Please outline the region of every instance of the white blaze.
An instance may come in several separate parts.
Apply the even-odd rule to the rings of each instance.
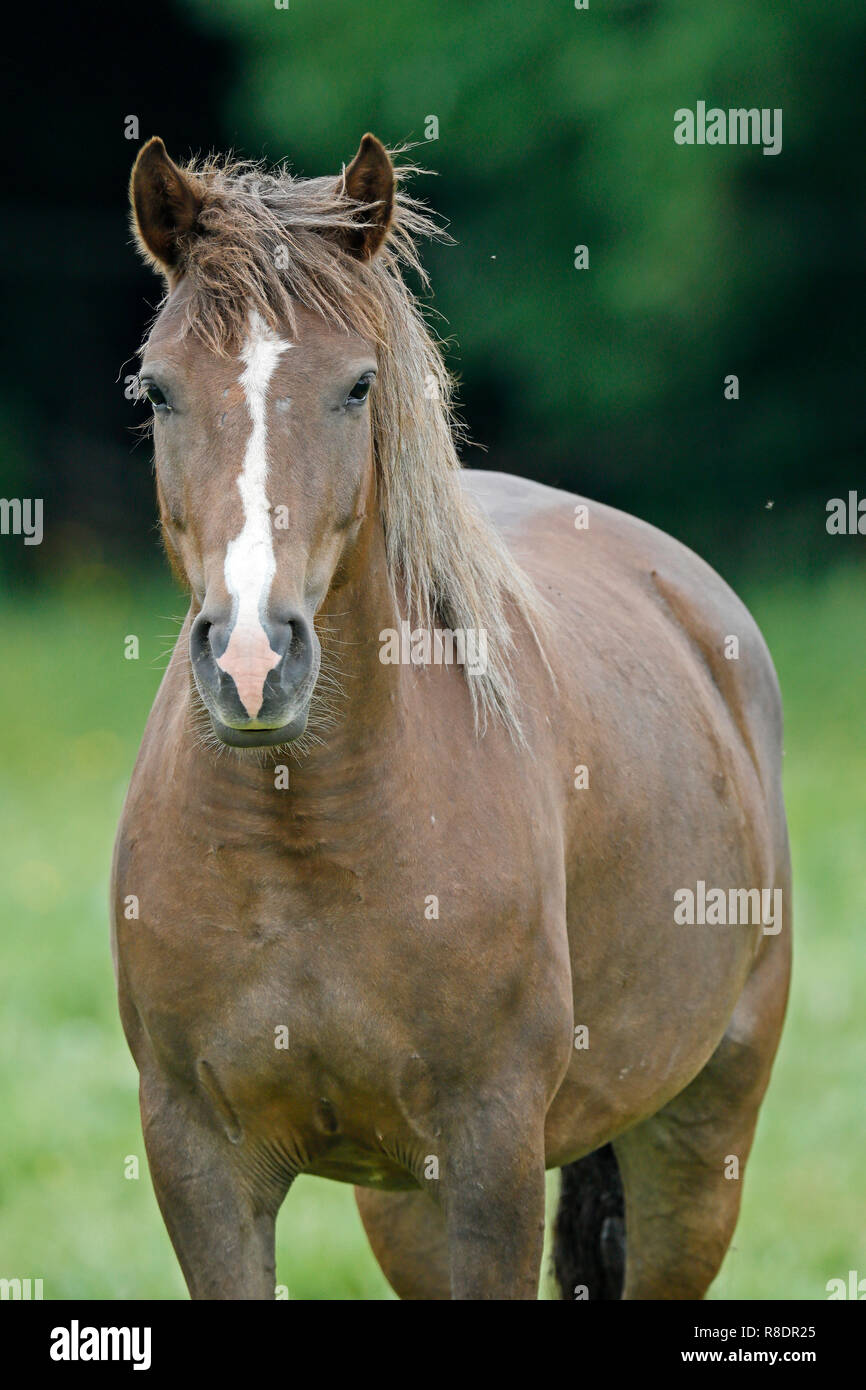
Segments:
[[[267,447],[267,399],[269,384],[281,356],[292,344],[277,337],[256,312],[250,314],[249,333],[240,356],[245,368],[240,377],[252,425],[237,486],[242,500],[244,521],[241,532],[227,546],[223,572],[228,592],[236,604],[235,621],[227,648],[217,664],[234,678],[241,700],[252,719],[261,707],[263,687],[268,671],[278,664],[279,655],[272,650],[260,616],[275,573],[273,538],[266,486],[268,470]]]

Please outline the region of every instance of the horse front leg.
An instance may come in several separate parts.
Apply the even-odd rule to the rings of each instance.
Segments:
[[[142,1076],[140,1091],[142,1123],[149,1166],[158,1203],[192,1300],[272,1300],[275,1296],[275,1218],[289,1182],[264,1186],[245,1172],[243,1135],[227,1135],[224,1125],[201,1092],[158,1078]]]
[[[533,1300],[537,1298],[544,1234],[545,1192],[544,1115],[526,1115],[519,1106],[499,1100],[483,1103],[450,1133],[440,1192],[445,1218],[452,1300]]]

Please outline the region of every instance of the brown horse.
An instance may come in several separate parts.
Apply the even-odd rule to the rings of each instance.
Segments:
[[[564,1169],[555,1258],[563,1297],[699,1298],[715,1277],[736,1225],[743,1172],[783,1021],[790,959],[790,864],[780,782],[782,713],[773,666],[753,619],[719,577],[683,546],[635,518],[519,478],[459,470],[443,362],[401,273],[433,223],[403,192],[387,151],[369,134],[341,176],[310,180],[212,160],[179,169],[156,139],[141,149],[130,185],[137,239],[169,287],[140,362],[141,389],[153,405],[158,502],[167,551],[190,596],[190,610],[149,719],[117,836],[113,888],[116,967],[123,1026],[137,1064],[147,1153],[158,1201],[193,1298],[273,1298],[275,1215],[296,1173],[352,1182],[374,1253],[399,1296],[417,1299],[537,1297],[547,1168]]]

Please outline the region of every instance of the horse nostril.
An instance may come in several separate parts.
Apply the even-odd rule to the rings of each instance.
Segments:
[[[210,643],[210,635],[213,624],[210,620],[201,615],[193,623],[190,635],[190,644],[191,656],[194,662],[200,661],[212,655]]]
[[[310,626],[303,617],[294,616],[287,619],[283,625],[284,631],[284,639],[282,647],[284,654],[284,669],[289,673],[298,674],[299,670],[307,666],[312,656],[312,643]]]
[[[279,608],[269,615],[266,625],[272,649],[280,654],[283,666],[291,670],[307,660],[310,652],[311,645],[309,624],[304,616],[293,609]]]
[[[293,660],[298,660],[304,653],[306,646],[306,632],[304,626],[297,622],[292,622],[289,624],[290,632],[290,637],[287,646],[288,656]]]

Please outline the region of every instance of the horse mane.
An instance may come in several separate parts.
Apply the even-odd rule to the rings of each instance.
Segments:
[[[545,602],[461,484],[457,444],[465,435],[453,407],[453,382],[417,298],[404,280],[405,270],[414,273],[424,291],[430,285],[416,248],[417,238],[448,239],[429,210],[400,187],[404,179],[424,171],[409,163],[395,168],[397,191],[393,218],[384,246],[372,260],[362,262],[342,248],[340,240],[370,208],[345,194],[345,177],[298,178],[286,168],[212,156],[187,163],[183,169],[202,202],[195,234],[184,245],[180,271],[190,288],[183,327],[221,357],[242,340],[252,308],[274,329],[287,322],[295,330],[295,305],[304,305],[335,325],[360,334],[377,345],[380,372],[371,399],[373,439],[388,563],[395,592],[404,596],[405,616],[420,627],[487,631],[487,670],[481,675],[464,674],[471,695],[477,732],[483,735],[490,717],[501,720],[519,746],[523,744],[517,685],[512,670],[515,642],[510,618],[524,621],[549,671],[538,636],[549,611]]]

